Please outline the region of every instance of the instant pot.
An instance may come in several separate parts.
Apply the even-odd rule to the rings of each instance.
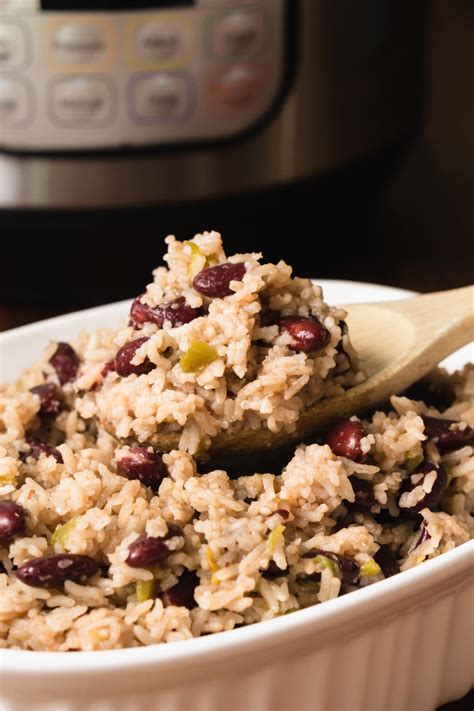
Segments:
[[[20,244],[21,238],[44,237],[42,250],[67,288],[85,264],[72,266],[68,249],[51,245],[57,239],[74,243],[79,254],[94,248],[94,259],[87,264],[89,289],[78,305],[126,296],[158,261],[163,250],[159,239],[170,231],[181,237],[208,227],[222,230],[229,250],[263,249],[268,258],[279,252],[282,239],[292,246],[292,260],[300,271],[311,271],[303,245],[309,239],[327,251],[327,242],[346,231],[348,216],[353,230],[416,132],[422,111],[425,3],[408,0],[0,0],[0,224],[21,256],[22,288],[14,267],[3,286],[10,298],[27,299],[31,288],[37,300],[48,300],[50,291],[35,280],[40,244],[27,252]],[[120,287],[104,274],[110,255],[109,239],[148,243],[126,265],[114,260],[121,278]],[[64,299],[74,299],[71,289],[65,288]]]

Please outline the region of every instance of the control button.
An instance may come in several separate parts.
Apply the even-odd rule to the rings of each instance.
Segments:
[[[12,22],[0,23],[0,70],[13,69],[17,69],[26,63],[26,38],[24,30],[18,25]]]
[[[265,38],[265,26],[263,14],[257,10],[243,10],[218,15],[214,18],[211,31],[211,47],[213,55],[220,58],[232,59],[255,56],[263,50]]]
[[[199,0],[199,5],[206,7],[219,7],[230,8],[233,6],[238,6],[255,3],[255,0]]]
[[[57,61],[76,64],[94,63],[102,58],[107,49],[107,44],[105,35],[103,28],[89,23],[79,23],[63,24],[57,28],[54,34],[52,42],[54,57]]]
[[[39,4],[38,0],[0,0],[0,13],[4,10],[10,14],[14,14],[21,15],[25,16],[30,13],[37,13]]]
[[[148,122],[162,121],[167,122],[181,121],[188,116],[192,107],[193,98],[190,80],[186,75],[176,72],[160,72],[149,75],[142,75],[133,79],[131,86],[131,100],[132,112],[136,120]]]
[[[75,77],[55,80],[53,84],[51,108],[55,119],[62,124],[75,125],[84,127],[90,125],[94,127],[108,122],[111,118],[113,107],[113,89],[107,81],[94,77]]]
[[[26,121],[30,118],[32,109],[30,96],[25,82],[21,80],[6,78],[0,78],[0,124],[7,126],[14,126],[20,124],[24,125]]]
[[[244,108],[253,103],[259,96],[262,92],[262,78],[259,72],[253,68],[245,65],[234,65],[229,69],[217,75],[211,81],[210,89],[213,100],[218,104],[231,108]]]
[[[162,20],[157,20],[146,23],[138,28],[136,36],[136,54],[138,58],[144,61],[163,62],[176,59],[183,52],[187,39],[187,34],[188,28],[179,23]]]

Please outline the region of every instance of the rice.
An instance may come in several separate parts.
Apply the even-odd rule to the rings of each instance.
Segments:
[[[72,344],[79,361],[63,360],[70,351],[52,343],[38,364],[0,391],[0,537],[0,646],[32,650],[83,651],[140,646],[187,639],[265,620],[332,599],[417,565],[471,539],[474,496],[474,365],[451,376],[438,373],[454,392],[449,402],[435,406],[429,391],[421,400],[405,395],[392,398],[389,406],[362,421],[355,417],[345,424],[360,430],[359,454],[349,457],[339,451],[334,433],[323,434],[313,443],[299,445],[289,461],[282,461],[278,471],[234,477],[219,468],[204,473],[194,452],[219,430],[247,427],[291,428],[304,408],[355,383],[363,377],[343,324],[344,312],[325,306],[320,289],[305,280],[292,279],[288,265],[261,265],[255,255],[237,255],[230,259],[245,263],[246,274],[227,297],[207,302],[190,287],[190,269],[225,260],[218,233],[204,233],[193,240],[198,250],[169,238],[168,270],[158,267],[142,301],[152,307],[183,295],[192,308],[204,308],[205,314],[181,326],[145,324],[138,331],[149,339],[136,353],[136,365],[148,360],[157,366],[145,374],[122,377],[104,367],[136,334],[132,326],[82,335]],[[316,318],[330,333],[327,345],[315,354],[294,351],[268,316],[272,312]],[[89,561],[90,573],[49,585],[37,576],[36,585],[25,583],[24,569],[52,557],[65,566],[76,560]],[[182,432],[178,447],[160,457],[144,446],[139,448],[141,470],[131,467],[137,449],[118,442],[108,429],[140,441],[161,428]],[[220,355],[200,373],[180,373],[179,356],[197,336]],[[17,535],[5,538],[4,502],[24,513],[25,527]],[[153,564],[132,564],[131,552],[151,541],[160,555]],[[159,462],[159,484],[148,478],[150,462]],[[68,367],[75,374],[63,383]]]
[[[106,428],[122,439],[131,438],[145,443],[155,435],[180,433],[179,447],[193,454],[208,447],[217,432],[267,428],[273,432],[294,430],[301,411],[323,398],[337,395],[364,378],[344,323],[345,310],[325,305],[320,288],[307,279],[293,278],[288,264],[262,264],[260,254],[238,254],[226,259],[218,232],[195,235],[193,240],[183,243],[167,237],[168,251],[165,258],[169,268],[158,267],[137,308],[157,308],[161,304],[176,304],[181,297],[195,312],[191,321],[178,325],[167,322],[165,330],[150,321],[125,326],[117,332],[107,331],[86,336],[75,346],[84,363],[76,387],[84,393],[75,408],[84,419],[97,417]],[[227,298],[209,298],[193,289],[193,277],[198,269],[210,263],[217,265],[244,265],[245,271],[241,281],[231,281]],[[278,326],[278,319],[289,315],[315,319],[325,330],[327,343],[313,353],[298,352],[291,348],[291,336]],[[113,359],[118,349],[138,336],[146,340],[137,351],[132,364],[139,367],[147,360],[154,366],[148,373],[121,377],[113,369],[104,377],[100,374],[106,362]],[[198,343],[214,356],[208,367],[184,370],[183,361]],[[168,310],[168,316],[178,312]]]

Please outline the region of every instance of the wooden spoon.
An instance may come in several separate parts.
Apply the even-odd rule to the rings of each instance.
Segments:
[[[361,365],[368,376],[364,382],[335,397],[318,402],[302,412],[294,433],[273,433],[263,426],[258,430],[242,430],[232,434],[221,432],[213,440],[209,454],[214,458],[247,455],[261,452],[270,448],[281,448],[308,438],[340,418],[363,413],[386,401],[390,396],[401,392],[425,375],[447,356],[474,339],[474,286],[449,291],[432,293],[398,301],[350,305],[343,307],[348,311],[347,321],[352,342],[359,354]],[[179,434],[163,435],[157,433],[147,442],[160,452],[178,448]]]

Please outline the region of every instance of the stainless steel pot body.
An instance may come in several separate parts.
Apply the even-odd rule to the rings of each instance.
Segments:
[[[87,208],[157,205],[216,198],[291,183],[313,176],[323,175],[395,142],[412,130],[420,115],[420,85],[422,74],[423,33],[423,4],[402,0],[290,0],[291,25],[283,27],[281,64],[275,69],[280,75],[279,92],[274,105],[247,130],[224,136],[222,140],[209,140],[121,147],[93,146],[80,155],[73,151],[18,150],[14,147],[0,152],[0,208]]]

